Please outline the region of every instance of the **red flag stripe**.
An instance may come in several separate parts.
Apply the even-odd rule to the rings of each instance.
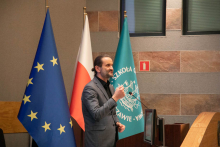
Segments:
[[[71,100],[70,108],[70,112],[71,116],[75,119],[81,128],[85,131],[84,120],[82,110],[81,96],[84,88],[86,84],[90,82],[91,80],[90,76],[88,72],[84,66],[79,62],[78,62],[76,71],[74,83]]]

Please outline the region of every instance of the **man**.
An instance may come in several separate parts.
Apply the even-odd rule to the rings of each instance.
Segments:
[[[125,130],[125,126],[120,123],[118,118],[116,112],[117,101],[125,96],[124,90],[123,86],[118,87],[115,92],[114,88],[108,80],[111,77],[113,77],[113,60],[107,55],[99,56],[95,59],[94,64],[94,68],[91,70],[95,71],[95,76],[93,80],[86,85],[83,91],[82,96],[82,107],[85,124],[85,147],[115,147],[118,139],[118,132],[122,132]]]

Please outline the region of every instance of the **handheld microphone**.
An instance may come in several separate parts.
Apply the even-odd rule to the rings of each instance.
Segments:
[[[147,106],[142,103],[139,99],[134,96],[132,92],[129,92],[129,94],[139,101],[139,102],[145,106],[145,108],[149,109]]]

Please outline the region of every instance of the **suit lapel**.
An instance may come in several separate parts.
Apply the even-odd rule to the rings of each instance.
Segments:
[[[100,81],[99,81],[95,76],[93,80],[97,86],[102,92],[108,101],[109,98],[107,93]]]

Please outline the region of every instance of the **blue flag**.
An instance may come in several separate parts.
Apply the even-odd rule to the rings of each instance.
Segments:
[[[36,142],[39,147],[76,147],[74,133],[73,133],[71,117],[70,116],[67,98],[62,75],[56,47],[52,27],[49,13],[48,9],[46,16],[40,40],[34,61],[28,82],[26,88],[20,109],[18,116],[18,118],[23,125]]]
[[[129,94],[129,92],[132,92],[134,96],[138,98],[140,101],[140,96],[138,86],[135,69],[130,40],[130,39],[127,22],[127,18],[125,18],[124,21],[118,46],[117,51],[115,57],[113,68],[114,68],[114,75],[110,80],[115,89],[120,86],[122,85],[124,86],[125,96],[124,98],[119,100],[117,103],[116,113],[120,121],[120,122],[126,126],[125,131],[121,133],[119,133],[119,139],[121,139],[140,133],[144,131],[144,122],[142,108],[141,104],[139,101]]]

